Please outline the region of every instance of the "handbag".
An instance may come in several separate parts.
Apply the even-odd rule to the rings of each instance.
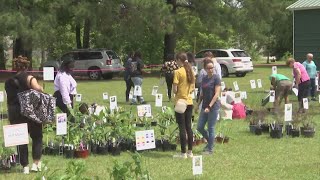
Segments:
[[[187,101],[183,99],[178,99],[176,104],[175,105],[175,110],[174,108],[175,112],[180,113],[184,113],[186,111],[187,107]]]
[[[186,110],[188,105],[186,100],[184,99],[178,99],[176,103],[174,108],[175,112],[183,114],[181,113],[184,113]],[[188,88],[187,94],[188,93],[189,96],[190,92],[189,94],[190,85]]]

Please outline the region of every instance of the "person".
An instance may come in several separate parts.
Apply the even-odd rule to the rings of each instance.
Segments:
[[[191,52],[187,52],[187,57],[188,61],[191,66],[196,66],[195,55]]]
[[[303,107],[303,98],[307,98],[308,96],[310,84],[310,78],[306,70],[302,64],[298,62],[296,62],[293,58],[289,58],[286,63],[287,65],[288,66],[293,69],[293,73],[292,71],[295,81],[295,87],[298,88],[298,94],[299,108],[298,113],[304,113],[305,111],[305,109]]]
[[[177,64],[174,60],[174,56],[173,54],[169,54],[167,58],[167,60],[163,65],[161,69],[161,73],[162,71],[165,75],[165,78],[167,86],[167,90],[169,101],[171,101],[171,97],[172,87],[173,82],[174,70],[176,70],[178,69],[178,65]]]
[[[144,71],[144,65],[142,59],[142,55],[138,50],[134,55],[132,60],[130,63],[130,76],[134,86],[140,86],[142,89],[143,77],[143,73],[148,73]],[[140,103],[141,104],[146,104],[146,103],[142,95],[140,96],[133,94],[131,105],[136,105],[137,103],[137,99]]]
[[[285,104],[288,104],[289,102],[288,96],[292,88],[292,83],[289,78],[281,74],[273,74],[269,76],[269,79],[271,83],[272,87],[271,89],[275,90],[275,95],[274,108],[276,113],[279,109],[278,108],[283,97],[285,101]]]
[[[179,113],[175,112],[176,121],[177,121],[179,129],[179,133],[181,145],[181,153],[173,156],[175,157],[182,158],[193,157],[192,149],[193,137],[193,133],[191,127],[191,122],[193,107],[193,101],[191,95],[190,95],[194,90],[195,77],[191,66],[188,61],[186,53],[181,52],[176,55],[176,62],[180,68],[174,71],[173,87],[173,91],[175,94],[175,105],[180,98],[186,101],[187,107],[184,113]],[[186,144],[188,144],[188,153],[186,150]],[[187,140],[186,138],[187,135]]]
[[[126,84],[126,90],[125,94],[126,98],[126,102],[129,102],[129,96],[132,86],[133,88],[133,83],[130,76],[130,68],[129,66],[132,60],[132,59],[134,52],[130,52],[128,56],[127,60],[124,65],[125,69],[124,74],[124,80]]]
[[[54,81],[54,89],[55,91],[53,96],[56,97],[56,105],[63,113],[67,113],[67,115],[71,122],[74,122],[75,119],[72,117],[74,116],[73,111],[73,98],[77,93],[77,84],[75,80],[72,76],[71,74],[74,67],[74,60],[72,59],[67,59],[63,61],[57,74]]]
[[[303,67],[304,66],[310,78],[310,83],[311,87],[309,92],[311,97],[312,102],[313,101],[317,101],[316,96],[315,98],[316,88],[316,81],[317,71],[317,67],[313,60],[313,54],[309,53],[308,53],[306,57],[307,57],[307,61],[306,59],[303,63]]]
[[[207,75],[202,78],[201,87],[202,90],[199,99],[198,104],[199,105],[195,107],[196,111],[202,102],[201,109],[197,129],[207,141],[208,143],[204,149],[203,154],[213,154],[214,140],[215,136],[214,135],[214,128],[216,123],[220,108],[220,102],[218,98],[221,92],[221,81],[218,75],[213,73],[214,71],[214,63],[209,59],[204,59],[204,68],[206,69]],[[203,129],[208,122],[207,130]]]
[[[13,60],[13,65],[17,71],[16,75],[12,78],[6,80],[5,84],[5,88],[7,96],[7,100],[8,116],[10,124],[14,124],[27,123],[29,133],[32,140],[32,154],[33,162],[31,170],[36,171],[41,170],[41,166],[42,144],[42,136],[43,138],[42,129],[42,124],[36,122],[31,120],[24,116],[20,112],[20,106],[18,96],[17,94],[26,90],[33,89],[39,92],[43,92],[43,88],[39,85],[37,81],[32,75],[28,74],[26,70],[27,70],[30,63],[26,57],[19,56]],[[17,151],[20,157],[20,163],[23,167],[23,174],[29,174],[29,170],[28,163],[29,165],[28,156],[28,144],[24,145],[19,145]]]

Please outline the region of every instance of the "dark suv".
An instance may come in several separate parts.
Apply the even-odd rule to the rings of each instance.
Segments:
[[[54,67],[56,72],[58,70],[62,62],[67,59],[73,59],[75,62],[75,66],[73,74],[79,76],[87,76],[93,80],[98,80],[102,77],[105,79],[112,79],[113,75],[120,72],[124,71],[124,67],[122,65],[119,57],[114,51],[105,49],[76,49],[78,50],[73,50],[66,53],[61,56],[62,57],[55,61],[47,61],[43,63],[42,67]]]

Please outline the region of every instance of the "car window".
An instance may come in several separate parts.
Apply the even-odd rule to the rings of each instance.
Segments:
[[[74,58],[73,53],[66,53],[68,54],[64,54],[61,58],[61,61],[68,60],[74,60]]]
[[[203,58],[204,56],[205,51],[204,51],[197,53],[195,56],[195,58]]]
[[[106,51],[106,54],[110,57],[108,58],[115,59],[120,59],[116,53],[112,51]]]
[[[228,53],[224,51],[217,51],[216,56],[217,57],[229,57]]]
[[[243,51],[231,51],[231,53],[232,53],[234,57],[248,57],[248,55]]]
[[[78,52],[79,58],[79,60],[84,60],[97,59],[101,59],[103,58],[101,52]]]

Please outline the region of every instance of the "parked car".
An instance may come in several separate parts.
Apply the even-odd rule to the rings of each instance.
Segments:
[[[73,74],[77,76],[87,76],[93,80],[98,80],[102,77],[105,79],[112,79],[114,74],[124,71],[124,68],[121,62],[119,57],[114,51],[105,49],[79,49],[73,50],[68,52],[64,54],[57,60],[44,62],[41,68],[46,67],[54,67],[55,71],[58,70],[62,62],[67,59],[73,59],[75,62],[75,66]]]
[[[221,65],[221,69],[222,77],[226,77],[230,74],[234,74],[238,77],[244,77],[248,72],[252,72],[253,70],[253,65],[251,59],[244,50],[236,49],[204,49],[197,53],[195,56],[198,69],[202,69],[203,65],[202,60],[203,62],[205,52],[209,51],[213,53],[213,54],[217,60],[217,62]]]

